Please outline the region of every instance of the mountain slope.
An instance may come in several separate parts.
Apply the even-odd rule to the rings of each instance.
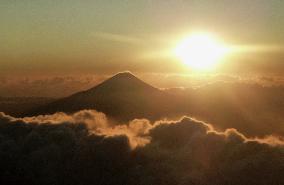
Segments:
[[[43,114],[49,114],[61,111],[69,113],[84,109],[95,109],[98,111],[102,111],[110,117],[120,121],[127,121],[136,118],[141,118],[158,119],[169,112],[167,102],[170,99],[169,94],[162,91],[149,85],[128,72],[122,72],[124,73],[119,73],[100,84],[88,90],[77,93],[65,98],[60,99],[47,105],[39,107],[33,111],[29,112],[27,116]]]

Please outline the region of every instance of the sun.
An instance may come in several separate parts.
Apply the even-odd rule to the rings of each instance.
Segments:
[[[209,70],[214,69],[217,65],[229,52],[229,48],[215,37],[209,34],[201,33],[196,33],[198,34],[193,34],[181,40],[178,44],[174,50],[175,56],[177,57],[191,68],[195,70]]]

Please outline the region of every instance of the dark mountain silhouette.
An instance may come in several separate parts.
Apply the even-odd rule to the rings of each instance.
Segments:
[[[4,112],[7,114],[12,115],[10,116],[20,117],[28,111],[32,109],[34,109],[40,106],[43,106],[51,102],[55,101],[55,99],[54,98],[40,97],[0,97],[0,112]]]
[[[284,87],[263,87],[259,85],[231,83],[218,83],[209,85],[196,89],[178,89],[161,90],[150,85],[139,79],[129,72],[119,73],[98,85],[88,90],[77,93],[65,98],[60,99],[47,104],[38,106],[31,111],[29,111],[23,116],[31,116],[43,114],[50,114],[61,111],[68,113],[72,113],[84,109],[95,109],[104,113],[111,119],[117,122],[122,123],[138,118],[145,118],[153,121],[165,118],[178,118],[185,115],[194,117],[212,124],[218,129],[235,128],[247,135],[254,136],[259,136],[273,133],[281,135],[284,134],[284,108]]]
[[[60,99],[44,106],[41,106],[26,114],[26,116],[45,114],[51,114],[60,111],[69,113],[84,109],[95,109],[98,111],[102,111],[110,117],[118,121],[126,121],[136,118],[159,119],[170,112],[169,107],[166,102],[169,98],[169,94],[150,85],[139,79],[130,72],[123,72],[117,74],[98,85],[88,90],[77,93],[65,98]]]

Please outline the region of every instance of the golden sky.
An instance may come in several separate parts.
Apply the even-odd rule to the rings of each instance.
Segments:
[[[29,0],[19,1],[0,1],[0,21],[1,25],[0,34],[0,74],[26,74],[97,74],[109,74],[126,70],[143,73],[190,73],[189,69],[178,60],[163,55],[175,46],[176,41],[188,33],[202,31],[212,33],[216,35],[228,44],[243,46],[260,46],[267,49],[234,55],[228,58],[216,71],[220,73],[281,73],[284,68],[283,60],[284,56],[282,49],[284,45],[284,1],[280,0],[218,0],[131,0],[86,0],[82,1],[72,0],[52,0],[48,1],[42,0],[35,1]]]

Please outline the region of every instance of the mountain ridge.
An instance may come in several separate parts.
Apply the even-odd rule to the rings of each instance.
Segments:
[[[99,84],[87,90],[79,92],[67,97],[55,101],[47,105],[39,107],[27,113],[25,116],[33,116],[43,114],[51,114],[57,112],[63,112],[70,113],[84,109],[95,109],[98,111],[104,112],[108,117],[121,121],[128,121],[132,119],[137,118],[159,119],[168,112],[170,105],[165,101],[170,98],[169,94],[148,84],[131,73],[129,72],[120,72]]]
[[[70,96],[73,96],[77,94],[84,93],[89,94],[96,90],[100,88],[104,89],[115,90],[135,90],[135,88],[138,90],[146,90],[144,89],[153,90],[158,90],[158,89],[148,84],[140,79],[130,72],[126,71],[127,72],[120,72],[111,77],[95,86],[91,88],[84,91],[79,92],[72,95]]]

